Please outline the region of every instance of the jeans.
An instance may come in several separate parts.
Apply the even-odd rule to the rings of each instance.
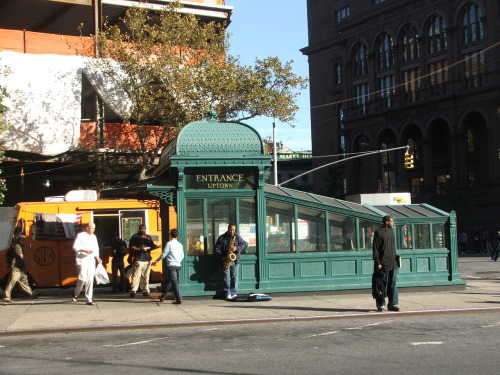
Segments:
[[[161,297],[165,298],[170,289],[173,287],[173,291],[176,301],[180,301],[183,299],[179,288],[178,277],[178,273],[181,267],[177,266],[167,266],[168,274],[167,279],[164,285]]]
[[[125,271],[123,259],[115,261],[113,258],[112,265],[112,291],[116,292],[117,290],[125,292],[126,290],[126,284]],[[118,279],[118,271],[120,275]],[[119,279],[120,281],[119,285],[118,283]]]
[[[394,269],[396,270],[388,271],[384,276],[384,281],[386,289],[388,300],[388,306],[396,306],[398,303],[397,277],[398,273],[398,269]],[[377,307],[385,306],[385,298],[377,298],[376,301]]]
[[[228,269],[224,269],[224,282],[225,284],[224,289],[227,295],[236,296],[238,291],[238,272],[239,264],[235,264],[235,263],[236,262],[232,261],[230,266]]]

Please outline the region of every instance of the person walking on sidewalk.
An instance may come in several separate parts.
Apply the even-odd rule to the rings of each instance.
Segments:
[[[75,290],[71,301],[76,304],[79,295],[83,287],[85,288],[86,305],[96,305],[93,301],[93,287],[96,265],[96,260],[99,264],[103,263],[99,256],[99,248],[97,238],[94,233],[96,228],[95,223],[89,222],[86,228],[86,231],[79,233],[76,237],[73,245],[73,249],[76,253],[76,262],[78,273],[78,278]]]
[[[183,245],[177,240],[178,236],[178,230],[173,228],[170,232],[171,240],[166,245],[162,254],[151,264],[156,265],[160,260],[165,259],[167,260],[167,271],[168,275],[163,287],[162,293],[160,297],[160,302],[164,302],[167,294],[173,286],[173,292],[175,297],[174,304],[181,304],[183,300],[180,290],[178,280],[178,275],[184,255]]]
[[[33,291],[29,284],[28,276],[25,270],[25,261],[35,264],[35,262],[31,260],[24,255],[24,248],[27,240],[26,236],[21,234],[15,241],[15,246],[7,251],[11,252],[8,254],[9,260],[9,264],[11,271],[9,280],[5,289],[3,301],[8,303],[12,303],[11,296],[11,292],[17,282],[21,289],[34,299],[39,295],[38,293]]]
[[[236,232],[236,226],[233,224],[229,224],[228,229],[225,233],[218,237],[215,246],[215,253],[220,257],[224,270],[224,288],[226,295],[226,300],[232,301],[237,297],[238,285],[238,271],[240,254],[244,247],[245,242]]]
[[[383,225],[375,231],[373,243],[374,272],[378,272],[383,273],[383,278],[385,285],[388,302],[387,308],[391,311],[400,311],[398,304],[397,276],[398,272],[398,267],[393,229],[394,225],[394,220],[391,216],[387,215],[383,217]],[[385,297],[381,296],[376,298],[376,302],[377,310],[381,312],[385,310]]]
[[[132,286],[130,292],[130,297],[135,297],[137,291],[140,285],[143,296],[150,296],[149,280],[151,264],[151,251],[161,246],[154,244],[152,237],[146,233],[146,225],[141,224],[137,233],[132,236],[129,243],[129,248],[135,258],[133,266]]]

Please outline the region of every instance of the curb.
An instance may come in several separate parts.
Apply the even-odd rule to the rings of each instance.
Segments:
[[[81,326],[62,328],[49,328],[0,331],[0,337],[14,336],[71,333],[97,332],[117,330],[165,329],[207,326],[238,325],[296,322],[319,321],[349,319],[374,318],[382,317],[401,318],[411,316],[472,314],[483,313],[500,313],[500,307],[489,307],[487,308],[453,309],[433,310],[423,310],[392,312],[391,311],[348,314],[320,316],[291,317],[271,318],[228,320],[214,320],[186,322],[159,323],[147,324],[125,325],[106,325],[90,327]]]

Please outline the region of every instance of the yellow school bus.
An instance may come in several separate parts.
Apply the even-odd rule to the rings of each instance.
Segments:
[[[111,276],[111,234],[116,234],[128,243],[132,235],[136,233],[140,224],[147,225],[147,232],[160,247],[152,252],[153,260],[161,254],[162,237],[159,205],[155,201],[147,202],[126,199],[122,200],[64,201],[48,202],[27,202],[19,203],[13,208],[2,208],[0,214],[0,278],[3,287],[9,276],[9,269],[6,263],[6,252],[9,248],[13,239],[21,233],[29,237],[25,249],[25,255],[37,264],[26,263],[26,269],[30,279],[36,287],[59,287],[76,285],[77,273],[75,259],[75,253],[72,249],[75,236],[86,228],[87,223],[93,221],[96,225],[96,234],[100,248],[100,256],[107,271]],[[161,263],[151,269],[151,281],[161,281]]]

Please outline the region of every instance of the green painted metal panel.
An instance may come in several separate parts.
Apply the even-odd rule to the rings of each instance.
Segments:
[[[448,262],[448,258],[443,256],[441,257],[436,257],[435,260],[435,264],[436,272],[447,272],[449,271]]]
[[[270,263],[269,266],[269,277],[270,279],[277,278],[295,278],[295,263],[293,262],[288,261],[284,261],[281,263]]]
[[[356,260],[334,260],[333,263],[332,271],[334,276],[337,275],[355,275],[356,273]]]
[[[416,261],[416,272],[430,272],[430,258],[428,257],[418,257]]]
[[[326,276],[326,262],[324,261],[316,261],[314,262],[302,262],[300,265],[300,275],[301,277],[322,276]]]

